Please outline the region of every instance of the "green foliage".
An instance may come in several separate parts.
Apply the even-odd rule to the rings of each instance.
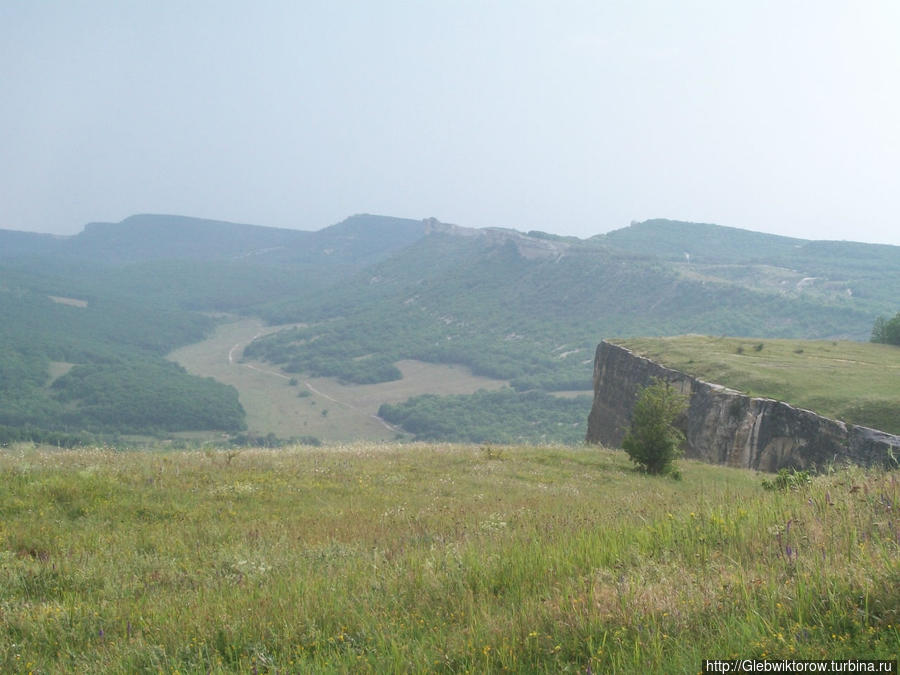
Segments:
[[[643,471],[650,474],[670,474],[675,471],[673,463],[681,454],[680,446],[684,439],[684,435],[675,425],[676,420],[687,409],[687,398],[675,389],[667,381],[655,378],[653,384],[647,386],[639,392],[633,411],[630,427],[622,442],[622,446],[634,463]]]
[[[91,297],[86,306],[73,306],[51,301],[47,295],[21,285],[0,290],[0,312],[5,318],[0,324],[0,425],[28,430],[29,437],[37,439],[54,438],[54,434],[105,433],[119,432],[146,433],[192,429],[238,430],[244,427],[244,413],[234,389],[208,379],[194,377],[162,356],[177,345],[202,339],[213,323],[208,317],[146,303],[128,302],[111,296]],[[51,383],[49,372],[51,362],[67,363],[72,369]],[[48,279],[31,278],[29,285],[48,291],[65,292]],[[26,282],[19,272],[18,282]]]
[[[662,219],[652,219],[601,235],[597,239],[616,247],[631,251],[655,255],[669,260],[684,261],[688,255],[691,260],[708,263],[730,263],[749,262],[754,260],[779,258],[795,254],[798,246],[804,244],[804,240],[703,223],[684,222]]]
[[[887,320],[883,317],[878,317],[874,324],[871,337],[871,342],[895,345],[900,346],[900,311],[892,319]]]
[[[75,237],[63,238],[0,231],[0,425],[29,430],[30,437],[79,429],[152,433],[201,428],[228,430],[242,429],[244,413],[232,388],[193,376],[165,361],[162,357],[176,347],[201,340],[212,329],[215,320],[197,311],[243,311],[279,298],[314,296],[342,277],[421,237],[425,225],[420,221],[361,215],[316,233],[274,229],[182,217],[143,215],[115,224],[94,224]],[[352,378],[361,381],[379,381],[400,375],[390,362],[378,368],[362,363]],[[51,386],[49,374],[53,361],[75,367]],[[49,296],[76,299],[75,306],[51,302]]]
[[[839,241],[809,241],[708,224],[661,220],[651,220],[595,237],[593,241],[638,254],[653,256],[704,276],[728,279],[784,294],[796,293],[825,300],[830,313],[836,304],[847,302],[875,309],[873,314],[895,304],[900,292],[900,247]],[[847,325],[841,334],[862,338],[859,330]],[[761,335],[760,330],[750,330],[743,333]],[[772,337],[793,337],[784,332]],[[741,334],[728,330],[728,334]]]
[[[118,413],[96,409],[101,381],[132,401],[121,405],[134,411],[157,398],[127,392],[116,383],[116,371],[80,370],[131,361],[133,368],[120,371],[124,380],[160,378],[168,383],[148,388],[176,396],[188,409],[199,384],[162,366],[162,357],[175,347],[197,341],[210,331],[216,320],[200,312],[235,312],[261,316],[272,322],[303,322],[304,328],[264,337],[247,350],[248,357],[268,360],[289,372],[334,377],[347,383],[364,384],[398,380],[397,360],[410,359],[465,365],[476,374],[508,381],[517,392],[590,390],[593,349],[601,336],[697,333],[798,337],[867,336],[860,328],[893,307],[900,292],[900,249],[842,242],[810,242],[702,224],[650,221],[586,241],[534,232],[473,231],[462,237],[418,221],[359,215],[314,234],[178,217],[143,215],[115,224],[97,224],[69,239],[0,231],[0,425],[104,429]],[[231,398],[207,385],[198,400],[219,408],[205,417],[238,428]],[[139,427],[147,432],[184,426],[173,404],[162,418]],[[58,388],[50,388],[50,373],[58,374],[59,364],[74,364],[71,376]],[[52,304],[46,296],[72,297],[87,302],[86,308]]]
[[[798,471],[795,469],[782,468],[773,479],[762,479],[762,487],[767,490],[774,491],[798,490],[811,484],[812,478],[808,471]]]
[[[685,271],[680,263],[605,246],[606,239],[584,241],[531,237],[548,252],[538,256],[522,255],[515,236],[493,240],[435,233],[427,236],[356,276],[340,281],[318,297],[308,296],[272,303],[259,309],[272,322],[304,321],[308,327],[259,339],[246,354],[273,362],[291,371],[337,377],[346,382],[369,383],[398,377],[389,365],[403,358],[466,365],[476,374],[507,380],[518,390],[589,390],[593,349],[600,336],[694,333],[809,337],[853,334],[861,323],[870,321],[870,305],[856,301],[856,277],[853,298],[837,293],[816,295],[806,291],[787,294],[781,282],[771,284],[752,275],[732,278],[734,265]],[[748,238],[763,237],[770,247],[755,247],[759,254],[785,256],[795,250],[796,240],[745,233]],[[747,249],[740,231],[720,228],[721,249],[737,256]],[[706,243],[711,233],[704,231],[695,237],[698,246]]]
[[[7,426],[0,426],[0,447],[7,447],[12,444],[21,443],[30,443],[61,448],[70,448],[88,446],[97,446],[98,440],[96,435],[88,433],[69,433],[54,431],[28,426],[11,427]]]
[[[226,431],[237,431],[245,428],[243,410],[238,400],[237,390],[211,379],[189,376],[179,365],[166,361],[143,361],[129,357],[128,361],[77,366],[52,384],[56,399],[68,407],[59,419],[64,425],[136,433],[150,429],[177,431],[218,429]]]
[[[230,445],[239,447],[272,448],[281,448],[298,445],[319,447],[323,445],[321,439],[315,436],[307,435],[288,439],[280,438],[275,434],[270,432],[265,435],[259,435],[244,433],[236,434],[230,441]]]
[[[590,410],[591,398],[587,396],[566,398],[535,391],[522,393],[507,389],[496,391],[480,391],[472,395],[452,395],[448,396],[426,395],[414,397],[401,404],[380,406],[379,416],[415,435],[416,440],[429,440],[454,442],[535,443],[557,443],[574,444],[583,442],[587,416]]]

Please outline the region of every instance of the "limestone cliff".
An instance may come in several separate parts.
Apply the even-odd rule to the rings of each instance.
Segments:
[[[848,461],[861,465],[892,464],[891,453],[900,461],[900,437],[864,427],[848,425],[772,399],[753,398],[718,385],[705,382],[637,355],[626,348],[604,341],[597,348],[594,364],[594,400],[588,423],[587,441],[615,447],[619,445],[630,422],[631,412],[639,390],[656,377],[664,379],[689,396],[689,409],[680,424],[686,437],[685,456],[709,462],[773,472],[786,467],[801,469]]]

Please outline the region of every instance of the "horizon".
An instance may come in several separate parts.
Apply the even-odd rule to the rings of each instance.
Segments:
[[[557,233],[537,229],[525,230],[496,226],[471,227],[460,223],[452,223],[433,216],[419,218],[362,212],[351,214],[336,222],[314,229],[306,229],[265,225],[254,223],[173,213],[137,213],[131,214],[117,221],[102,221],[94,220],[83,224],[77,231],[65,234],[0,227],[0,231],[8,231],[65,238],[77,236],[83,233],[90,226],[96,224],[120,224],[131,218],[139,217],[178,218],[242,226],[289,230],[301,232],[317,232],[342,223],[354,217],[367,216],[378,218],[389,218],[404,219],[422,222],[434,219],[443,224],[470,229],[491,229],[510,230],[526,235],[533,231],[549,234]],[[881,246],[900,246],[896,244],[887,244],[880,242],[870,242],[852,239],[811,239],[718,224],[693,221],[686,221],[669,218],[649,218],[642,221],[633,221],[626,225],[591,235],[580,236],[576,235],[560,235],[577,237],[581,241],[648,222],[659,221],[697,225],[706,225],[778,237],[783,237],[805,241],[830,241]]]
[[[900,193],[895,186],[900,157],[900,46],[893,34],[900,23],[900,4],[888,0],[773,3],[634,2],[492,3],[295,3],[273,0],[252,6],[200,1],[115,4],[92,0],[77,5],[8,3],[0,8],[0,54],[5,95],[0,105],[4,162],[0,170],[0,229],[72,235],[91,222],[117,222],[138,213],[170,214],[314,232],[358,212],[440,220],[474,228],[497,227],[587,238],[654,218],[703,223],[795,238],[900,245]]]

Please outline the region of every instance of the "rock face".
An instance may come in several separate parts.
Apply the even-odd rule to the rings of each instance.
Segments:
[[[864,427],[848,425],[772,399],[753,398],[718,385],[705,382],[637,355],[626,348],[603,341],[597,348],[594,364],[594,400],[588,423],[587,441],[615,447],[619,445],[630,423],[632,409],[640,389],[649,384],[654,377],[664,379],[689,397],[689,408],[680,425],[686,437],[685,456],[713,463],[773,472],[783,468],[805,469],[848,461],[862,465],[892,465],[891,454],[900,461],[900,437]]]

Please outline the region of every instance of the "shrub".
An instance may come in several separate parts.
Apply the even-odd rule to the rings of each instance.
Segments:
[[[794,469],[781,468],[772,480],[766,479],[761,480],[763,488],[767,490],[778,491],[797,490],[810,484],[811,482],[811,477],[808,471],[798,471]]]
[[[684,440],[684,435],[673,423],[687,408],[687,397],[673,388],[669,382],[654,377],[654,382],[640,391],[636,401],[629,430],[623,440],[622,445],[632,461],[643,471],[650,474],[677,474],[674,468],[674,460],[681,455],[681,444]]]
[[[888,320],[883,317],[878,317],[874,323],[871,339],[872,342],[897,345],[900,345],[900,312],[893,318]]]

